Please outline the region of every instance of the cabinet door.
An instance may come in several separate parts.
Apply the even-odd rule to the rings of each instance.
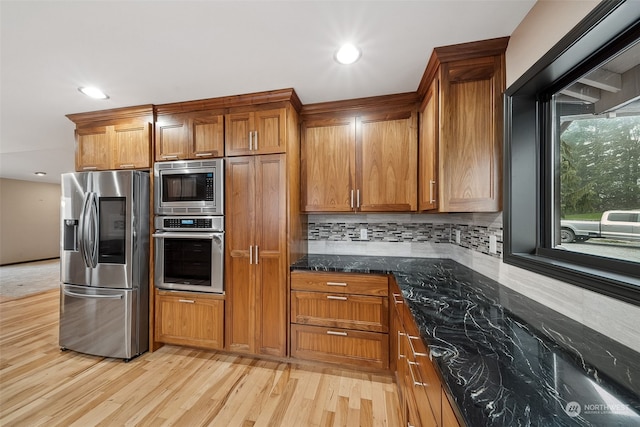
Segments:
[[[443,388],[442,391],[442,420],[441,427],[460,427],[460,423],[459,423],[453,408]]]
[[[375,115],[359,117],[357,121],[358,146],[357,151],[360,162],[357,188],[359,192],[356,204],[362,212],[391,211],[416,211],[417,204],[417,113],[407,112],[407,113]]]
[[[166,293],[160,292],[157,296],[156,301],[155,326],[156,340],[165,343],[203,347],[213,349],[223,349],[224,300],[220,297],[206,297],[181,293]]]
[[[254,260],[256,273],[256,304],[258,353],[278,356],[286,356],[287,328],[287,302],[286,227],[286,155],[255,156],[256,174],[255,208],[256,218],[256,232]]]
[[[282,108],[283,109],[255,111],[253,123],[254,127],[253,144],[252,149],[254,154],[261,154],[286,153],[286,109]]]
[[[308,212],[351,212],[354,207],[355,175],[355,118],[351,118],[308,121],[302,124],[301,174],[302,210]]]
[[[403,357],[401,354],[401,343],[403,336],[402,326],[398,311],[398,307],[405,303],[404,302],[398,286],[392,278],[390,286],[390,338],[390,367],[391,371],[396,373],[396,378],[398,381],[400,368],[399,365]],[[398,382],[400,389],[400,394],[402,394],[402,389],[400,383]]]
[[[244,112],[242,113],[233,113],[225,116],[225,152],[227,156],[249,155],[252,154],[249,144],[250,136],[250,132],[253,132],[253,113],[249,112]]]
[[[419,194],[418,209],[422,211],[437,209],[437,164],[439,129],[440,124],[439,113],[439,81],[436,77],[432,83],[426,94],[423,104],[423,108],[420,114],[419,155],[418,174],[419,178],[418,185]]]
[[[255,170],[253,157],[239,157],[226,160],[226,168],[225,197],[226,197],[225,286],[228,307],[226,321],[226,334],[227,348],[232,351],[247,352],[251,353],[255,352],[255,327],[256,317],[255,294],[255,270],[252,265],[254,253],[255,229]]]
[[[420,418],[423,426],[436,426],[440,423],[441,415],[441,383],[429,355],[429,351],[422,340],[419,331],[412,316],[407,308],[403,306],[404,311],[403,322],[405,329],[405,352],[408,365],[409,380],[411,384],[412,392],[417,405]]]
[[[149,168],[151,163],[150,154],[150,128],[151,124],[147,123],[139,123],[141,124],[121,125],[114,126],[113,149],[113,156],[112,169],[120,169]]]
[[[480,212],[501,210],[502,101],[501,96],[504,90],[504,74],[501,56],[496,56],[451,62],[442,65],[441,95],[443,102],[443,123],[440,147],[439,178],[441,182],[441,189],[439,203],[440,210],[446,212]]]
[[[224,115],[219,115],[208,115],[200,117],[195,117],[190,121],[191,133],[191,147],[190,158],[203,158],[224,157]]]
[[[102,127],[79,129],[76,130],[76,140],[77,138],[75,162],[77,171],[98,170],[108,170],[110,167],[111,147],[107,132],[107,127]]]
[[[156,141],[156,161],[176,160],[181,159],[187,159],[189,155],[189,133],[188,118],[184,115],[178,115],[174,117],[170,116],[159,118],[156,124],[156,133],[155,137]]]

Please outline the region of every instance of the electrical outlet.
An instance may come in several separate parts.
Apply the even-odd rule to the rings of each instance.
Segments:
[[[497,237],[494,235],[490,235],[489,238],[489,253],[493,254],[497,254]]]
[[[455,230],[455,240],[456,244],[460,244],[461,240],[461,234],[460,230]]]
[[[360,228],[360,240],[367,240],[368,238],[368,230],[366,228],[362,228],[361,230]]]

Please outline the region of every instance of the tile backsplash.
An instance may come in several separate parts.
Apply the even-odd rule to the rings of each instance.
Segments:
[[[640,335],[637,331],[637,320],[640,316],[640,307],[623,302],[562,281],[537,274],[502,262],[503,225],[501,213],[489,214],[392,214],[308,215],[308,253],[355,255],[447,258],[452,259],[575,320],[640,352]],[[490,254],[490,236],[496,236],[496,254]],[[367,239],[360,239],[360,229],[367,229]],[[456,231],[460,231],[460,242],[456,243]]]
[[[502,218],[501,213],[495,214],[467,214],[445,215],[421,214],[374,214],[334,215],[308,215],[308,241],[313,242],[363,242],[380,243],[386,242],[403,243],[427,243],[431,244],[448,243],[456,245],[494,257],[501,258],[502,254]],[[491,236],[495,236],[495,248],[492,248],[490,242]],[[361,233],[365,230],[366,237]]]

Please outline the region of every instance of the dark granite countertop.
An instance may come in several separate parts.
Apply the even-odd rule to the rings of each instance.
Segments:
[[[290,267],[295,270],[390,274],[394,276],[429,348],[445,386],[452,397],[467,425],[471,427],[498,426],[572,426],[623,427],[640,426],[640,354],[619,343],[524,296],[452,260],[416,258],[327,255],[308,255]]]

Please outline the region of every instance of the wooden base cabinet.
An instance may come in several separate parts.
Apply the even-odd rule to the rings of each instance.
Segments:
[[[388,280],[387,276],[293,271],[291,275],[291,355],[296,358],[382,369],[387,369],[389,358]]]
[[[155,341],[171,344],[191,346],[212,349],[224,349],[224,296],[220,295],[185,292],[165,291],[157,290],[155,300]]]
[[[405,305],[396,283],[393,279],[390,286],[393,305],[391,309],[391,369],[395,371],[399,390],[401,411],[406,425],[429,427],[456,427],[460,426],[442,386],[439,376],[431,359],[430,352],[421,337],[417,326],[409,310]]]

